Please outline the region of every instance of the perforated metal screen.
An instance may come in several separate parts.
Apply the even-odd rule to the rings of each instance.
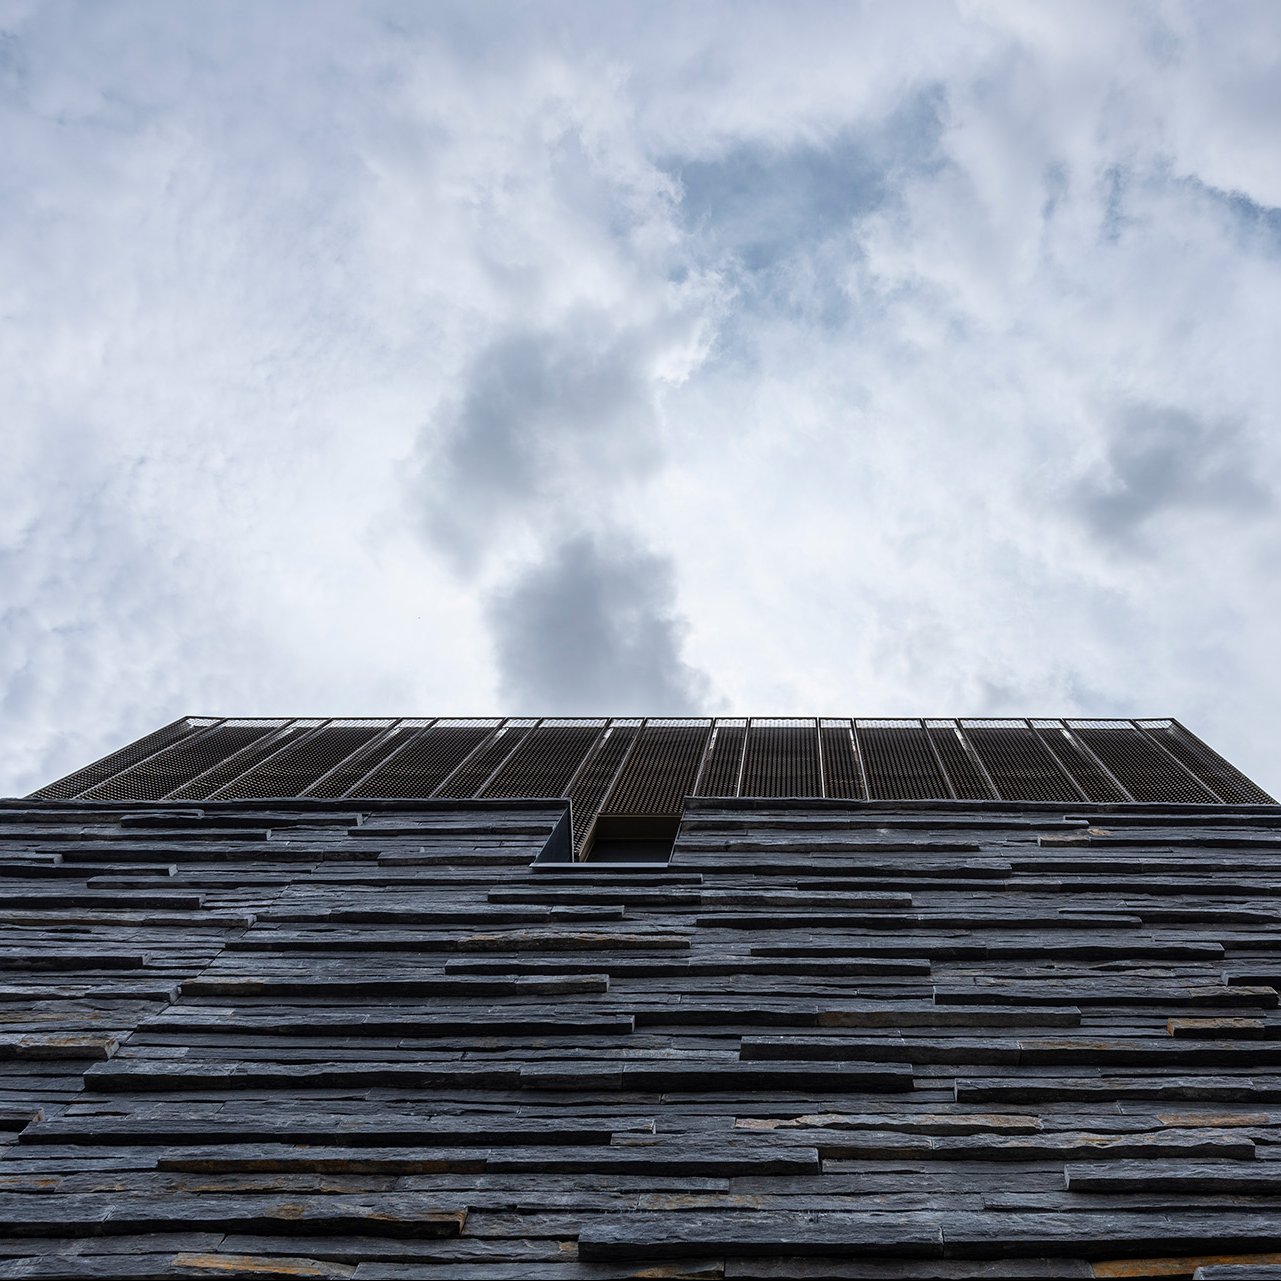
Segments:
[[[75,799],[86,798],[93,787],[118,776],[131,766],[148,760],[165,748],[196,735],[202,727],[215,723],[209,719],[188,718],[174,722],[43,788],[35,795],[49,799]]]
[[[712,739],[704,761],[696,791],[696,795],[715,797],[737,796],[743,761],[743,753],[746,737],[746,720],[721,720],[714,729]]]
[[[1272,799],[1264,791],[1203,742],[1173,721],[1138,721],[1139,728],[1212,789],[1221,800],[1231,803],[1268,803]]]
[[[855,729],[866,770],[870,797],[874,799],[929,799],[950,798],[952,794],[944,778],[924,727],[920,722],[874,720],[858,720]]]
[[[485,786],[482,795],[487,797],[532,798],[563,795],[568,784],[600,735],[605,723],[599,720],[586,722],[546,722],[533,729]]]
[[[650,721],[645,724],[602,808],[604,813],[642,815],[679,813],[685,797],[692,793],[711,728],[711,721]]]
[[[817,724],[814,719],[775,718],[750,721],[740,790],[740,794],[767,797],[810,797],[822,795],[822,787]]]
[[[167,796],[177,788],[237,752],[276,734],[279,728],[269,723],[247,721],[218,722],[184,736],[164,750],[140,759],[136,763],[88,788],[82,794],[85,799],[102,800],[153,800]]]
[[[984,768],[973,749],[966,741],[955,722],[931,720],[926,722],[928,736],[954,796],[959,799],[981,800],[994,798],[995,792]]]
[[[38,799],[136,801],[318,797],[571,798],[576,839],[581,845],[598,815],[678,817],[687,795],[906,800],[952,799],[1112,803],[1271,804],[1271,797],[1175,720],[767,718],[685,719],[227,719],[194,717],[175,722],[32,794]]]
[[[567,793],[571,803],[575,848],[580,848],[589,834],[604,800],[637,738],[641,722],[636,721],[617,721],[603,731],[594,748],[569,785]]]
[[[865,796],[862,772],[854,746],[851,721],[824,719],[820,731],[825,795],[832,798],[860,799]]]
[[[357,783],[346,792],[336,794],[364,798],[428,798],[434,795],[437,788],[476,750],[493,735],[500,723],[496,720],[475,722],[441,723],[416,731],[386,756],[361,774]]]
[[[1018,723],[966,721],[965,734],[975,752],[998,787],[1003,800],[1029,799],[1064,802],[1084,799],[1085,794],[1073,782],[1047,747],[1030,727]]]

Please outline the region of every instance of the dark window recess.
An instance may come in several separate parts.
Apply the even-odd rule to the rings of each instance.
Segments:
[[[648,863],[665,864],[670,860],[681,821],[680,816],[634,816],[602,815],[597,821],[583,852],[582,860],[600,863]]]

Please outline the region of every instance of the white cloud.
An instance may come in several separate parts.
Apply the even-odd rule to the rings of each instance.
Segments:
[[[1281,18],[1273,5],[1126,5],[1072,4],[580,6],[242,3],[202,8],[80,4],[0,7],[0,300],[5,467],[0,475],[0,713],[4,718],[3,790],[23,791],[179,713],[470,713],[572,698],[557,665],[521,664],[510,624],[521,601],[604,600],[635,579],[652,670],[626,635],[594,672],[592,700],[640,695],[759,712],[1176,714],[1275,791],[1280,526],[1270,478],[1278,474]]]

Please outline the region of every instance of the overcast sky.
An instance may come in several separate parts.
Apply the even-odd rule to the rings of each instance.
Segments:
[[[709,3],[70,3],[0,0],[0,794],[22,793],[178,715],[579,713],[1176,715],[1274,792],[1281,788],[1281,420],[1281,7],[1274,3]]]

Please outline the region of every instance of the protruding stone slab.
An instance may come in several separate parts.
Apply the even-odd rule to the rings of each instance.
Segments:
[[[944,1247],[938,1216],[912,1215],[785,1213],[764,1211],[747,1214],[677,1214],[640,1212],[596,1219],[587,1225],[579,1236],[579,1255],[586,1260],[632,1260],[669,1258],[701,1253],[717,1253],[727,1257],[833,1255],[894,1255],[925,1258],[941,1256]]]

